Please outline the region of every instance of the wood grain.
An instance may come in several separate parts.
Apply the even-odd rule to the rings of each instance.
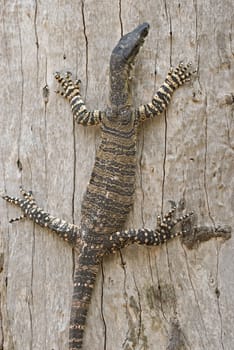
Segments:
[[[85,190],[92,167],[99,138],[99,128],[84,128],[74,125],[68,105],[54,93],[56,86],[53,76],[54,71],[70,71],[82,80],[82,93],[89,108],[105,109],[109,89],[108,74],[110,53],[122,33],[128,32],[141,22],[147,21],[151,24],[150,34],[138,57],[133,80],[135,106],[150,101],[156,88],[162,83],[169,67],[182,60],[191,61],[198,70],[197,79],[175,93],[171,106],[166,114],[145,124],[139,138],[138,173],[135,205],[126,227],[155,227],[157,214],[170,208],[169,200],[186,201],[186,207],[195,211],[198,224],[214,227],[220,224],[233,225],[234,194],[233,189],[233,127],[232,123],[233,95],[233,44],[232,35],[233,5],[231,1],[195,1],[190,3],[171,1],[102,1],[86,0],[74,2],[60,1],[0,1],[0,60],[1,150],[0,187],[11,195],[16,195],[20,185],[32,190],[41,206],[53,214],[72,222],[79,223],[81,199]],[[118,254],[104,260],[92,301],[86,332],[84,350],[138,350],[155,349],[232,350],[234,338],[233,323],[234,316],[233,239],[226,241],[215,237],[189,251],[178,239],[161,248],[130,247]],[[68,329],[72,289],[73,251],[53,235],[27,221],[10,225],[7,220],[19,214],[18,210],[0,200],[0,269],[1,273],[0,350],[66,350],[68,345]]]

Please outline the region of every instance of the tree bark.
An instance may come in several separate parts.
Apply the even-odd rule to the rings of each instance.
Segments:
[[[109,58],[112,49],[122,34],[131,30],[139,23],[147,21],[151,24],[150,33],[138,57],[134,72],[133,86],[135,106],[150,101],[155,90],[163,81],[169,67],[181,61],[192,61],[198,76],[189,84],[176,92],[167,113],[144,124],[139,136],[138,166],[135,204],[126,226],[155,228],[157,215],[170,208],[170,199],[195,211],[195,224],[207,227],[209,241],[198,244],[207,237],[201,229],[196,231],[195,244],[186,244],[177,239],[160,248],[130,247],[104,260],[100,270],[89,313],[83,350],[138,350],[155,349],[232,350],[234,340],[234,278],[233,239],[225,241],[225,225],[232,226],[234,201],[233,181],[233,55],[234,51],[232,38],[233,2],[228,0],[215,0],[186,2],[166,1],[108,1],[82,0],[74,2],[64,1],[0,0],[0,51],[1,155],[0,188],[11,195],[18,195],[20,185],[27,189],[32,189],[39,204],[51,213],[70,222],[79,223],[81,202],[92,168],[100,133],[98,128],[85,128],[75,125],[68,104],[53,92],[57,88],[53,76],[54,71],[69,71],[82,80],[82,93],[89,108],[105,109],[109,88]],[[64,350],[68,348],[68,332],[74,262],[72,249],[55,236],[25,220],[11,225],[9,219],[20,214],[19,210],[0,200],[0,269],[1,275],[0,350]],[[220,223],[222,239],[218,237],[217,228]]]

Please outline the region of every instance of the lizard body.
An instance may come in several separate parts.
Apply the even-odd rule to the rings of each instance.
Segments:
[[[190,73],[186,66],[180,65],[175,69],[170,70],[163,84],[156,93],[151,102],[136,109],[132,107],[130,70],[149,30],[148,23],[143,23],[129,33],[122,37],[112,52],[110,63],[110,90],[109,103],[106,111],[88,111],[80,95],[79,81],[73,81],[69,73],[64,78],[57,72],[55,77],[62,88],[61,94],[70,102],[72,112],[77,123],[84,126],[93,125],[101,125],[101,139],[90,180],[83,199],[81,210],[81,221],[79,227],[51,215],[38,207],[32,193],[21,190],[24,198],[11,197],[7,195],[2,196],[6,200],[21,207],[23,214],[18,218],[12,220],[12,222],[26,216],[43,227],[47,227],[74,247],[77,251],[76,266],[74,276],[74,289],[72,299],[69,338],[69,350],[82,349],[83,337],[87,313],[100,263],[104,255],[112,253],[121,248],[133,243],[149,245],[159,245],[181,233],[174,230],[178,222],[186,220],[191,214],[187,214],[177,219],[174,218],[175,207],[162,220],[158,219],[158,224],[155,230],[140,229],[138,230],[132,229],[121,231],[132,206],[135,186],[136,162],[136,148],[137,130],[143,121],[162,113],[166,108],[174,91],[190,78]]]

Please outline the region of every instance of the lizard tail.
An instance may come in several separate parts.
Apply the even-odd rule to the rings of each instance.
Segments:
[[[88,257],[85,252],[85,247],[81,253],[78,259],[78,263],[75,270],[74,277],[74,288],[72,300],[71,313],[70,319],[69,338],[69,350],[73,350],[82,349],[84,330],[85,332],[86,321],[88,310],[90,304],[92,293],[94,287],[97,274],[100,265],[96,263],[92,257]]]

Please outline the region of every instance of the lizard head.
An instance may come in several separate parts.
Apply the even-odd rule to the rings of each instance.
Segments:
[[[111,64],[127,64],[131,65],[134,61],[139,51],[141,46],[143,45],[145,37],[148,35],[149,29],[149,24],[147,23],[143,23],[135,28],[134,30],[128,33],[121,38],[115,48],[113,49],[111,57]]]
[[[148,35],[149,29],[149,23],[143,23],[135,28],[135,29],[121,38],[113,50],[111,55],[110,64],[110,85],[109,106],[107,110],[108,120],[117,121],[121,124],[125,125],[132,122],[132,115],[131,108],[132,104],[130,72],[133,64],[138,53],[144,42],[145,37]]]

